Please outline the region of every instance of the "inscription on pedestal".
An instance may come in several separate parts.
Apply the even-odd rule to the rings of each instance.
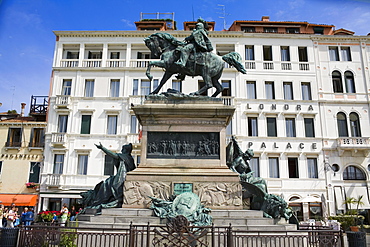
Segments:
[[[174,194],[177,195],[187,192],[193,192],[193,184],[191,183],[174,183]]]
[[[147,139],[147,158],[184,159],[220,159],[220,136],[218,132],[148,132]]]

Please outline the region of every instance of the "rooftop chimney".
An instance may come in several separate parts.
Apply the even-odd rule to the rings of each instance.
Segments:
[[[27,103],[21,103],[21,117],[25,116],[24,115],[24,112],[26,104]]]
[[[262,21],[267,21],[265,22],[270,21],[270,17],[268,16],[262,16],[262,20],[261,18]]]

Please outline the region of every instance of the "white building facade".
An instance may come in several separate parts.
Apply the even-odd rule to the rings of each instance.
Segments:
[[[369,190],[370,148],[369,98],[370,92],[370,40],[369,36],[262,33],[250,33],[242,31],[211,31],[209,35],[216,53],[222,55],[234,51],[241,53],[247,72],[246,76],[231,68],[225,67],[221,80],[225,88],[222,97],[225,103],[236,107],[236,112],[228,128],[229,134],[235,135],[243,150],[250,148],[254,150],[255,156],[250,163],[255,174],[266,179],[270,193],[281,195],[289,202],[302,220],[320,217],[326,212],[333,215],[344,210],[343,199],[364,194],[364,208],[370,208],[368,197]],[[155,31],[56,31],[57,40],[55,49],[49,102],[48,123],[45,139],[45,158],[41,178],[40,196],[41,200],[40,209],[59,209],[62,203],[77,204],[80,192],[91,189],[98,183],[114,173],[113,166],[94,145],[100,142],[111,150],[118,152],[123,144],[131,142],[134,146],[133,155],[139,164],[140,158],[139,126],[130,106],[142,103],[145,96],[154,89],[163,75],[163,69],[152,68],[154,80],[150,83],[145,74],[147,64],[150,59],[149,51],[142,40]],[[173,76],[162,89],[175,88],[186,94],[197,91],[201,81],[200,77],[188,77],[181,83]],[[180,40],[190,35],[190,31],[167,31]]]

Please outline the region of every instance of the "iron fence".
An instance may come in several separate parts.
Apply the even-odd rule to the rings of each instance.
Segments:
[[[216,247],[291,247],[295,246],[306,247],[339,247],[343,246],[343,236],[341,231],[329,230],[330,229],[314,230],[280,231],[250,231],[234,229],[231,225],[227,227],[213,226],[202,227],[185,225],[179,226],[174,224],[160,225],[131,225],[124,228],[103,228],[69,227],[37,225],[19,227],[17,245],[13,246],[24,247],[49,247],[53,246],[78,247],[131,247],[168,246],[179,247],[183,246]]]

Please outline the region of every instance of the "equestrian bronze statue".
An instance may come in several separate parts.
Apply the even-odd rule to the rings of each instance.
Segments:
[[[208,37],[208,33],[204,27],[204,21],[198,20],[196,27],[190,36],[186,38],[184,42],[178,40],[170,34],[166,33],[155,33],[144,39],[146,46],[150,49],[152,58],[161,59],[158,61],[150,61],[147,69],[146,74],[150,81],[154,78],[150,73],[152,65],[165,69],[165,73],[162,78],[159,85],[151,94],[157,94],[163,86],[172,75],[177,74],[177,79],[184,80],[186,76],[202,76],[205,85],[197,91],[190,95],[199,95],[205,92],[213,86],[216,90],[212,97],[215,97],[223,91],[223,88],[219,81],[223,71],[224,65],[224,61],[233,66],[241,73],[246,74],[246,70],[241,63],[241,55],[235,52],[232,52],[221,57],[212,52],[213,48]]]

